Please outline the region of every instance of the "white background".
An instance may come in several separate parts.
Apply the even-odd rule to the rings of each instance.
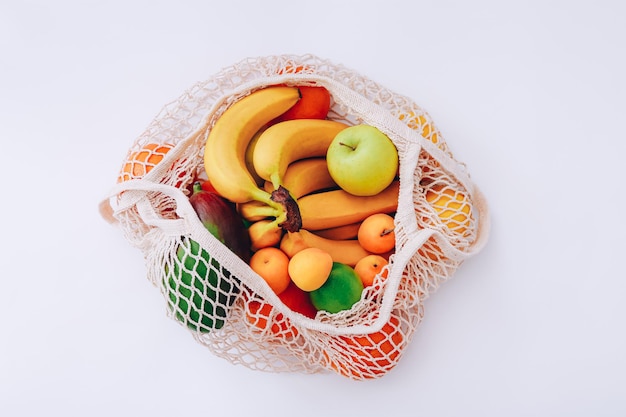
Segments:
[[[0,293],[0,416],[127,416],[244,415],[347,416],[626,416],[626,361],[625,187],[626,8],[621,1],[352,1],[222,1],[0,1],[0,126],[2,179]],[[96,206],[113,185],[125,151],[161,109],[195,83],[244,58],[284,53],[313,53],[356,70],[391,89],[411,97],[431,114],[457,158],[465,163],[490,202],[492,230],[487,248],[470,260],[426,302],[426,317],[397,368],[380,380],[357,383],[335,375],[270,374],[250,370],[215,357],[165,314],[164,301],[146,279],[141,252],[127,244],[120,231],[100,218]]]

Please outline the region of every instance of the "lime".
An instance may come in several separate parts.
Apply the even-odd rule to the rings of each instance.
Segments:
[[[364,288],[361,280],[353,268],[348,265],[342,263],[334,262],[329,276],[325,283],[318,289],[310,292],[311,301],[317,310],[323,310],[332,313],[350,309],[356,302],[360,300],[361,294]]]

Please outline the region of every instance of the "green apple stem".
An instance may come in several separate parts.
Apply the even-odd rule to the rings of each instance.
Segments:
[[[339,142],[339,145],[349,147],[352,151],[356,150],[356,148],[350,145],[346,144],[342,142]]]

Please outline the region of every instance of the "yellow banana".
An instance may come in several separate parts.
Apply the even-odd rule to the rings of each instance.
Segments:
[[[209,179],[219,194],[235,203],[241,203],[253,200],[261,201],[276,207],[281,206],[270,200],[270,194],[260,188],[246,167],[245,157],[247,148],[254,135],[266,124],[292,107],[300,98],[299,90],[295,87],[272,86],[255,91],[231,105],[217,120],[209,132],[204,150],[204,167]]]
[[[284,234],[280,242],[279,247],[291,259],[295,254],[304,249],[310,247],[305,241],[300,232],[304,229],[300,229],[299,231],[295,232],[288,232]]]
[[[284,176],[290,163],[305,158],[325,156],[328,148],[337,133],[349,126],[339,121],[311,119],[299,119],[281,122],[271,126],[261,134],[254,149],[253,158],[253,166],[259,176],[272,183],[274,189],[278,189],[283,183]]]
[[[312,231],[317,235],[326,238],[338,240],[352,239],[356,239],[358,236],[358,231],[362,222],[361,221],[341,226]]]
[[[258,186],[263,186],[265,182],[256,172],[254,169],[253,164],[252,158],[255,146],[261,133],[267,128],[267,124],[258,131],[254,134],[247,147],[245,157],[246,167],[250,173],[255,182]],[[270,192],[274,190],[270,190]]]
[[[324,250],[330,254],[334,262],[338,262],[346,264],[350,266],[355,266],[358,261],[371,253],[361,247],[358,240],[336,240],[324,238],[316,235],[305,229],[300,229],[299,231],[285,234],[281,240],[280,247],[290,258],[300,250],[309,247],[313,247]]]
[[[254,223],[248,228],[251,244],[251,248],[253,251],[257,251],[262,248],[279,245],[282,235],[283,230],[271,220],[261,220]]]
[[[391,213],[397,210],[399,187],[399,182],[396,180],[383,191],[373,196],[354,196],[341,189],[311,194],[298,199],[298,204],[302,221],[302,228],[310,230],[318,230],[336,227],[355,223],[363,220],[371,214],[380,213]]]
[[[337,185],[330,175],[325,157],[313,157],[295,161],[289,165],[283,177],[282,184],[291,194],[296,200],[310,193],[337,187]],[[270,181],[266,181],[264,187],[265,190],[269,192],[273,191],[273,185]]]
[[[283,185],[296,200],[303,196],[317,191],[330,189],[337,186],[328,171],[325,157],[314,157],[295,161],[289,165],[285,174],[283,181]],[[250,221],[256,221],[270,217],[275,217],[280,213],[275,208],[263,203],[256,201],[251,201],[237,205],[240,215]],[[265,181],[264,188],[270,194],[274,189],[271,181]],[[251,141],[250,147],[254,146]]]
[[[280,211],[274,207],[270,206],[265,203],[254,200],[251,201],[237,204],[237,210],[240,215],[245,219],[249,221],[254,222],[264,219],[272,217],[277,217],[280,215]]]

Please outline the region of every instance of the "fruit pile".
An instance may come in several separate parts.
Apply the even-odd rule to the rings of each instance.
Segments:
[[[325,87],[269,86],[258,90],[241,99],[224,111],[208,134],[204,154],[204,167],[208,178],[196,183],[190,199],[200,219],[208,230],[240,257],[280,296],[286,291],[291,299],[297,298],[299,302],[290,304],[292,309],[312,319],[320,309],[331,314],[350,309],[360,299],[363,289],[386,276],[386,266],[395,246],[394,218],[398,197],[398,153],[392,141],[377,128],[363,124],[350,126],[344,123],[327,119],[331,98]],[[247,307],[250,317],[256,317],[261,304],[251,301]],[[249,320],[264,329],[267,324],[254,319]],[[177,289],[173,278],[169,288]]]
[[[120,204],[116,213],[126,224],[131,241],[146,251],[150,278],[163,291],[171,315],[193,332],[195,338],[221,357],[259,369],[279,369],[278,361],[291,370],[331,369],[347,377],[359,379],[381,376],[394,366],[422,317],[422,300],[455,270],[476,238],[477,227],[467,183],[455,179],[454,161],[445,143],[422,110],[399,97],[389,106],[394,120],[383,120],[378,127],[362,122],[372,109],[346,105],[348,93],[334,84],[293,81],[299,77],[285,77],[285,84],[268,85],[260,82],[244,95],[226,96],[236,85],[224,85],[222,90],[200,89],[196,107],[186,105],[190,98],[185,95],[173,119],[188,127],[185,117],[215,109],[196,131],[179,133],[167,122],[150,132],[129,151],[118,178]],[[375,103],[382,96],[381,87],[356,80],[348,88],[359,96],[361,86],[371,86],[377,96],[365,94],[359,99]],[[249,74],[244,65],[212,80],[221,82]],[[400,200],[400,157],[409,163],[402,166],[403,192],[413,190],[412,198]],[[275,67],[295,75],[307,68],[282,64]],[[121,195],[138,186],[141,192]],[[393,140],[383,132],[395,132]]]

